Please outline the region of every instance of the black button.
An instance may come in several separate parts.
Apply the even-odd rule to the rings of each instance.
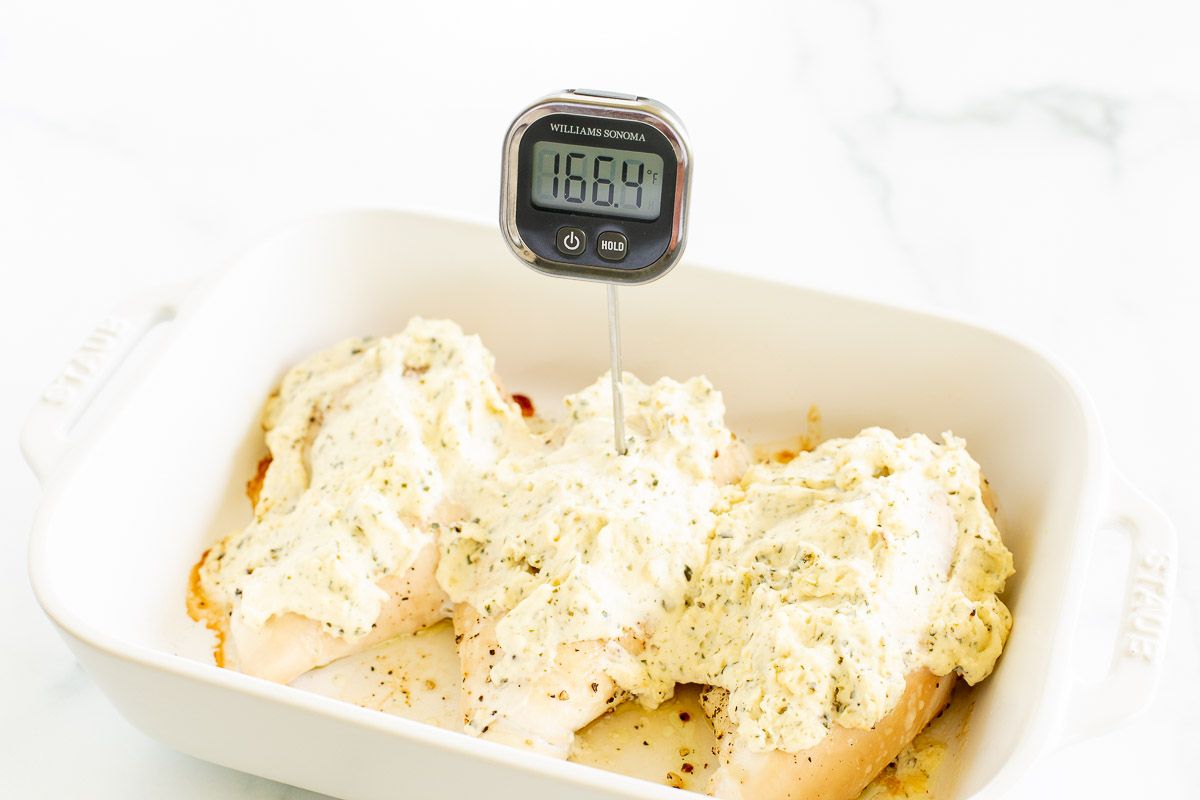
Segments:
[[[616,262],[622,261],[626,257],[628,249],[628,240],[622,233],[607,231],[600,234],[597,238],[596,247],[598,255],[605,260]]]
[[[586,249],[586,234],[581,228],[565,226],[557,230],[556,245],[559,251],[564,255],[575,256],[580,254]]]

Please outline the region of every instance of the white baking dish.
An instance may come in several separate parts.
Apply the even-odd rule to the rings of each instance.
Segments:
[[[179,750],[232,767],[346,798],[486,796],[492,798],[674,798],[679,791],[578,765],[558,762],[215,668],[183,607],[187,571],[208,543],[247,518],[241,487],[261,449],[260,404],[289,364],[346,335],[397,332],[411,315],[448,316],[484,336],[508,385],[545,404],[592,381],[606,364],[603,293],[594,285],[545,279],[514,263],[494,228],[395,213],[353,213],[304,225],[267,242],[203,288],[135,300],[105,323],[33,411],[22,441],[27,458],[44,482],[44,498],[32,536],[29,569],[39,601],[91,675],[132,723]],[[964,436],[996,488],[1002,507],[1001,523],[1019,569],[1006,595],[1017,623],[996,674],[982,686],[947,797],[995,797],[1038,757],[1062,742],[1104,731],[1145,707],[1158,680],[1176,550],[1171,523],[1113,472],[1090,400],[1060,365],[1025,344],[958,320],[684,266],[664,282],[622,292],[627,368],[648,379],[706,373],[725,394],[731,427],[750,440],[773,440],[799,432],[809,403],[821,406],[827,435],[851,434],[866,425]],[[1081,686],[1073,674],[1070,648],[1091,543],[1104,525],[1126,529],[1133,542],[1123,619],[1110,668],[1100,685]],[[70,431],[74,421],[147,330],[162,321],[169,332],[116,402],[111,396],[81,441]]]

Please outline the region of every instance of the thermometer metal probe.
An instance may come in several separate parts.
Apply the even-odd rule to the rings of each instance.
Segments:
[[[502,162],[500,225],[511,251],[532,269],[548,275],[607,283],[607,296],[615,446],[618,453],[626,453],[621,372],[621,348],[617,286],[647,283],[665,275],[681,257],[685,243],[692,157],[683,126],[671,110],[654,100],[629,94],[577,89],[551,95],[530,105],[513,120],[505,139]]]
[[[617,286],[611,283],[607,287],[607,297],[610,355],[610,373],[612,392],[615,450],[620,455],[626,455],[627,447],[624,432],[624,420],[622,380],[620,328]]]

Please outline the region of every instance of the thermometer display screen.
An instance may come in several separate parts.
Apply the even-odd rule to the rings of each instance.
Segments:
[[[537,207],[643,220],[655,220],[659,217],[663,188],[664,159],[655,153],[595,147],[548,141],[536,141],[532,149],[532,178],[530,200]]]

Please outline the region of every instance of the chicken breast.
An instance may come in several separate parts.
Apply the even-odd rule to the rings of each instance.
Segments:
[[[763,753],[753,751],[737,734],[727,714],[729,693],[725,689],[713,688],[704,693],[703,702],[718,738],[717,754],[722,764],[709,783],[708,793],[724,800],[854,800],[867,785],[948,703],[957,678],[953,675],[939,677],[925,669],[909,674],[904,692],[896,706],[870,729],[856,729],[834,725],[818,745],[799,752],[771,751]]]
[[[455,621],[464,675],[464,706],[467,732],[560,757],[567,755],[575,731],[626,697],[636,696],[651,705],[674,692],[675,677],[651,671],[641,657],[646,639],[681,607],[693,573],[699,571],[725,483],[735,479],[744,464],[744,450],[723,424],[722,398],[705,379],[643,383],[627,373],[624,377],[628,453],[617,456],[612,445],[611,389],[606,378],[566,400],[569,419],[546,439],[548,448],[530,457],[504,459],[471,502],[471,518],[443,532],[439,579],[456,603]]]
[[[247,625],[238,616],[230,616],[225,665],[245,673],[281,683],[289,683],[307,671],[361,651],[395,636],[413,633],[446,618],[450,611],[449,600],[435,580],[437,549],[432,539],[420,552],[416,560],[402,572],[388,576],[376,584],[386,595],[379,616],[368,634],[352,641],[330,634],[320,622],[292,613],[272,617],[261,626]]]
[[[494,359],[477,337],[465,335],[455,323],[414,318],[401,334],[383,339],[351,339],[313,356],[290,370],[267,403],[262,422],[269,454],[248,486],[255,517],[246,527],[223,538],[206,553],[193,572],[188,610],[218,633],[217,662],[260,677],[287,683],[306,671],[396,635],[410,633],[447,617],[452,607],[436,579],[438,531],[465,513],[457,498],[470,495],[480,477],[504,453],[534,446],[538,442],[523,420],[521,407],[502,391],[494,376]]]
[[[760,799],[853,798],[945,704],[957,673],[973,684],[990,674],[1012,621],[997,595],[1012,570],[1011,555],[1001,542],[983,491],[985,484],[963,441],[949,435],[939,444],[920,434],[903,439],[881,429],[866,429],[854,438],[831,440],[785,464],[756,464],[742,480],[743,492],[718,519],[710,551],[678,625],[653,641],[651,657],[665,662],[665,671],[711,687],[707,704],[720,738],[723,768],[712,784],[719,797]]]
[[[486,739],[564,759],[570,750],[575,732],[627,697],[603,668],[607,659],[605,643],[594,641],[563,644],[558,647],[552,667],[540,674],[501,684],[492,681],[492,668],[506,657],[496,635],[496,621],[482,616],[467,604],[459,604],[454,611],[454,624],[463,677],[462,688],[465,727],[467,731]]]

